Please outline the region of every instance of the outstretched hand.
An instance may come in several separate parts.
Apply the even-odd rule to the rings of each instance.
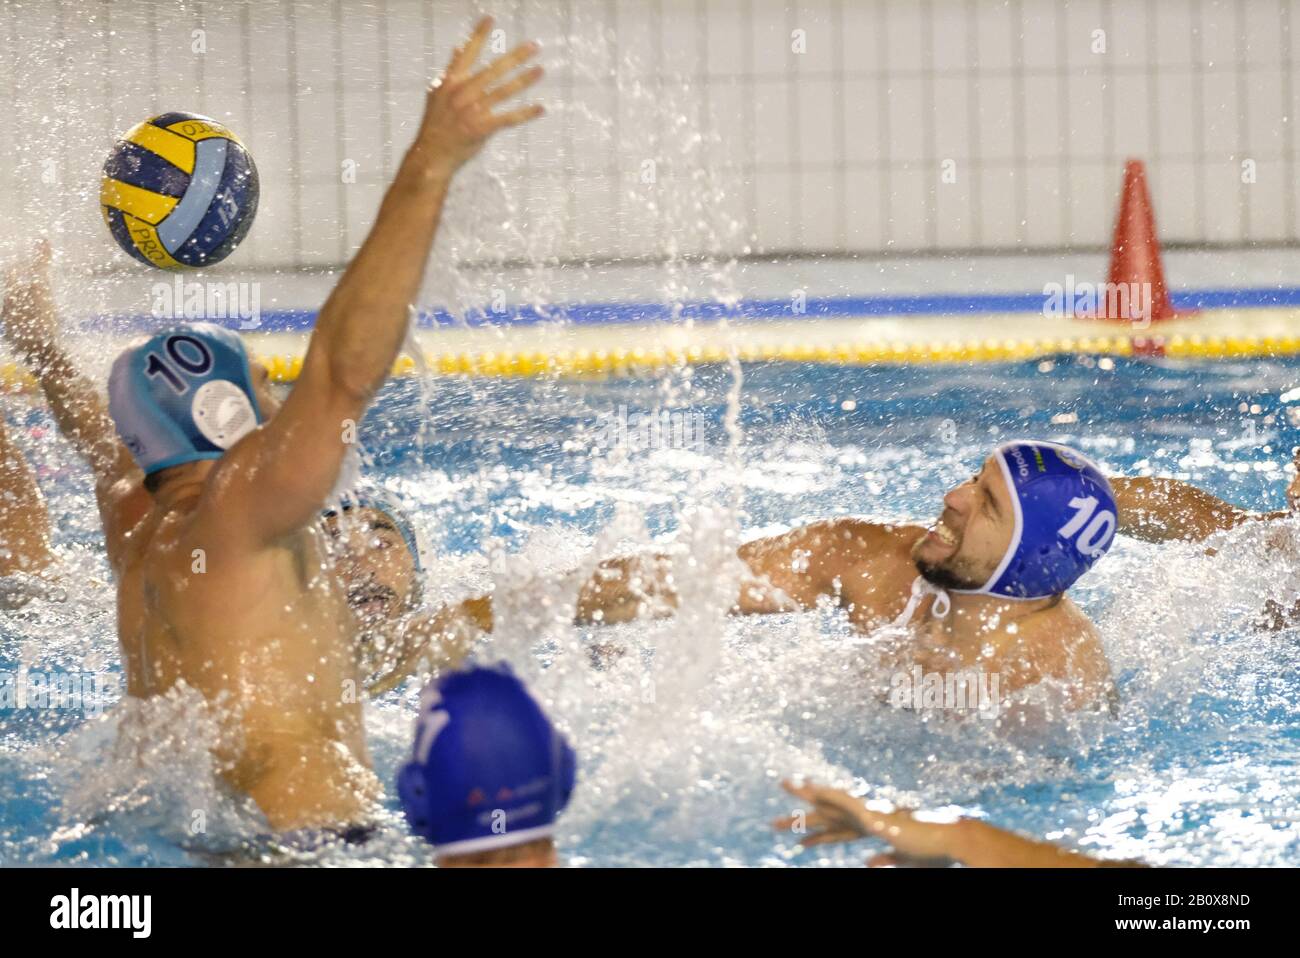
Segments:
[[[477,24],[468,40],[455,50],[445,73],[432,84],[427,97],[425,112],[416,141],[417,148],[427,150],[430,161],[448,165],[452,172],[474,156],[494,132],[524,123],[542,114],[544,108],[535,104],[494,113],[495,107],[533,86],[542,77],[543,69],[538,66],[514,72],[539,52],[539,45],[532,41],[522,43],[476,72],[474,67],[492,31],[493,19],[484,16]]]
[[[367,684],[368,695],[374,697],[397,687],[412,675],[422,674],[422,681],[427,681],[429,674],[459,667],[483,635],[492,631],[493,617],[490,598],[476,597],[451,605],[443,605],[434,614],[418,613],[400,623],[396,640],[391,646],[374,650],[385,661],[362,661],[364,671],[375,675]]]
[[[893,864],[903,861],[942,861],[952,856],[953,829],[951,825],[917,820],[910,811],[879,812],[869,809],[862,800],[842,790],[805,782],[802,786],[787,780],[782,783],[784,790],[812,806],[809,812],[781,818],[772,823],[777,830],[792,830],[800,826],[808,831],[799,843],[805,847],[850,841],[866,837],[878,837],[889,843],[896,852],[895,856],[880,856],[872,860],[872,864]]]
[[[28,365],[39,362],[43,352],[56,343],[58,335],[57,317],[49,284],[49,270],[52,254],[49,242],[41,238],[28,255],[5,270],[4,302],[0,310],[0,322],[5,340]]]

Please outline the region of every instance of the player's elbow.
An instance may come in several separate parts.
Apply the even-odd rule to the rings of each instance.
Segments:
[[[331,357],[329,367],[329,380],[331,391],[351,405],[362,406],[368,405],[384,382],[387,370],[376,371],[373,367],[346,355]]]
[[[334,395],[363,405],[368,403],[380,389],[391,371],[393,357],[382,358],[365,340],[365,334],[346,333],[338,322],[339,314],[360,315],[374,315],[379,307],[371,302],[360,301],[354,296],[342,301],[332,300],[323,309],[311,347],[305,360],[300,382],[309,377],[318,377],[326,382]],[[326,310],[332,314],[327,319]]]

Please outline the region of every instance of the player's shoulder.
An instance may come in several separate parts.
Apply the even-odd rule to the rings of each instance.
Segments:
[[[1074,708],[1093,703],[1105,706],[1114,694],[1114,683],[1102,643],[1100,630],[1068,596],[1063,596],[1057,604],[1037,614],[1019,620],[1020,632],[1015,651],[1027,674],[1033,675],[1035,680],[1050,677],[1067,683]],[[1013,676],[1012,687],[1026,682],[1017,683]]]
[[[844,543],[860,543],[876,549],[892,544],[905,544],[908,548],[925,531],[922,527],[908,523],[891,523],[860,516],[840,516],[817,521],[802,527],[802,531],[809,536],[819,538],[829,544],[837,541]]]
[[[1071,671],[1073,666],[1090,660],[1101,653],[1101,638],[1099,630],[1083,611],[1067,596],[1062,596],[1057,603],[1036,613],[1017,619],[1015,633],[1006,635],[1002,644],[1036,665],[1045,674],[1063,674]]]
[[[154,503],[151,494],[145,489],[141,472],[136,470],[115,480],[105,490],[101,486],[103,500],[112,514],[112,518],[125,529],[131,529],[142,520],[152,511]]]
[[[1020,635],[1029,637],[1048,636],[1063,638],[1093,638],[1099,635],[1095,626],[1085,613],[1066,595],[1061,595],[1056,603],[1032,615],[1019,619]]]
[[[1099,637],[1099,632],[1093,622],[1081,608],[1067,595],[1062,595],[1059,602],[1053,608],[1057,613],[1061,622],[1065,624],[1073,634],[1090,637]]]
[[[104,525],[106,548],[111,565],[118,569],[137,564],[148,552],[154,529],[154,500],[144,487],[141,474],[137,473],[120,479],[99,491],[101,517]]]

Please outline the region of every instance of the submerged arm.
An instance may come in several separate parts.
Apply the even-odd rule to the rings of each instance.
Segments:
[[[868,829],[867,835],[884,838],[896,853],[877,860],[875,864],[899,864],[914,861],[950,860],[974,868],[1074,868],[1143,867],[1140,863],[1125,861],[1104,861],[1049,843],[1025,837],[978,820],[965,818],[949,823],[922,822],[909,811],[873,812],[864,808],[861,814]]]
[[[966,819],[945,823],[920,821],[909,811],[878,812],[870,809],[859,799],[841,790],[808,783],[800,785],[785,781],[783,788],[812,807],[801,815],[782,818],[772,824],[783,831],[800,823],[807,831],[800,843],[807,847],[871,837],[884,839],[895,853],[872,861],[876,864],[916,863],[921,864],[945,864],[955,861],[971,867],[1007,868],[1012,867],[1056,868],[1143,867],[1137,862],[1104,862],[1055,845],[1030,839],[976,820]]]

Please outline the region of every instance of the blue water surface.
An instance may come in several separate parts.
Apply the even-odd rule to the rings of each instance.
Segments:
[[[1262,632],[1252,624],[1267,590],[1300,567],[1300,555],[1242,535],[1212,559],[1196,548],[1155,546],[1122,539],[1074,595],[1101,628],[1122,692],[1117,718],[1092,718],[1044,741],[1007,743],[985,729],[942,729],[855,697],[846,668],[856,638],[837,611],[726,621],[698,635],[698,658],[670,623],[607,630],[631,642],[673,642],[685,675],[712,690],[646,710],[601,692],[598,679],[554,669],[569,639],[561,632],[515,647],[584,759],[579,793],[559,832],[563,853],[572,864],[858,864],[872,846],[799,855],[765,823],[793,807],[776,784],[793,773],[826,776],[875,796],[973,816],[1101,854],[1175,864],[1296,864],[1300,859],[1300,647],[1295,630]],[[439,551],[436,592],[452,597],[520,578],[488,556],[588,555],[608,525],[635,516],[649,541],[699,529],[701,512],[721,511],[742,537],[832,515],[859,514],[927,522],[937,516],[944,491],[970,474],[995,443],[1017,435],[1077,444],[1115,474],[1174,475],[1251,510],[1281,509],[1300,420],[1300,362],[1199,363],[1057,356],[1019,364],[911,368],[753,364],[742,369],[737,433],[725,427],[737,370],[723,366],[674,371],[661,378],[578,381],[452,379],[394,381],[361,427],[368,471],[404,497]],[[56,710],[0,710],[0,863],[203,864],[218,861],[175,822],[189,800],[180,783],[158,785],[159,765],[114,758],[119,718]],[[65,602],[41,600],[0,620],[0,670],[118,672],[111,592],[88,477],[43,411],[10,403],[8,421],[38,468],[72,586]],[[407,747],[416,690],[406,689],[367,706],[376,768],[389,782]],[[353,864],[427,863],[428,856],[393,820],[372,846],[304,860]],[[685,444],[645,432],[647,415],[691,431]]]

